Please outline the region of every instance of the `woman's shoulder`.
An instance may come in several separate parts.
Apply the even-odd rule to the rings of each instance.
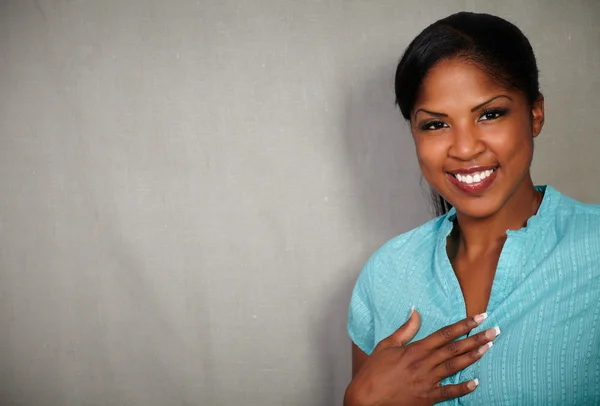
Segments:
[[[600,241],[600,204],[594,204],[584,203],[554,190],[553,192],[558,198],[556,204],[556,208],[553,212],[554,215],[548,219],[552,223],[554,228],[559,236],[563,237],[579,239],[580,238],[589,238]]]
[[[565,195],[563,195],[557,211],[558,214],[563,216],[588,217],[586,216],[599,217],[600,219],[600,204],[596,204],[584,203]]]
[[[600,204],[596,204],[584,203],[573,198],[555,191],[555,193],[560,196],[557,203],[557,207],[555,212],[557,221],[570,224],[574,222],[578,222],[592,226],[599,225],[600,223]]]
[[[450,221],[445,215],[433,219],[415,228],[401,234],[387,241],[374,252],[369,259],[365,268],[374,273],[380,274],[386,270],[392,269],[399,270],[405,267],[415,260],[421,260],[425,257],[431,257],[431,254],[435,248],[440,237],[440,233],[446,233],[445,227],[451,227],[451,223],[445,224]]]

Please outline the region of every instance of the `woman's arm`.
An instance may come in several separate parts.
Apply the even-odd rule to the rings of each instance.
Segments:
[[[368,355],[359,348],[356,344],[352,343],[352,377],[354,378],[363,365],[368,359]]]

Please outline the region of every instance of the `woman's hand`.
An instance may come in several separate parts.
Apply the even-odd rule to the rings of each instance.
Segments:
[[[409,405],[414,406],[429,405],[470,393],[477,387],[478,381],[473,380],[454,385],[440,386],[441,380],[465,368],[479,360],[492,345],[493,341],[500,331],[498,327],[487,330],[459,341],[454,340],[466,334],[486,319],[486,314],[470,317],[445,327],[423,339],[407,345],[420,328],[420,315],[414,310],[408,321],[390,336],[379,343],[347,388],[344,406],[396,406]]]

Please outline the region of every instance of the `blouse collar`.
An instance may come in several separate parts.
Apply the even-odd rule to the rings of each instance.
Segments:
[[[518,230],[506,230],[507,235],[513,235],[518,236],[527,234],[538,228],[542,224],[548,221],[554,213],[560,199],[560,193],[555,189],[548,185],[540,185],[535,186],[536,190],[543,193],[543,198],[537,213],[529,218],[525,226]],[[456,218],[456,210],[453,206],[450,211],[445,216],[442,226],[442,230],[441,237],[445,239],[453,229]]]

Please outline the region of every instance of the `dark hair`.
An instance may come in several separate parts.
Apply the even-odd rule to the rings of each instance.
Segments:
[[[503,86],[523,92],[528,102],[532,105],[540,95],[537,63],[531,46],[528,40],[518,27],[497,16],[467,12],[459,12],[438,21],[425,28],[408,46],[398,65],[395,80],[396,101],[404,118],[409,120],[424,79],[429,71],[440,61],[455,58],[461,58],[473,63],[486,71],[492,79]],[[432,190],[432,198],[436,214],[440,215],[449,211],[452,206],[441,196]]]

